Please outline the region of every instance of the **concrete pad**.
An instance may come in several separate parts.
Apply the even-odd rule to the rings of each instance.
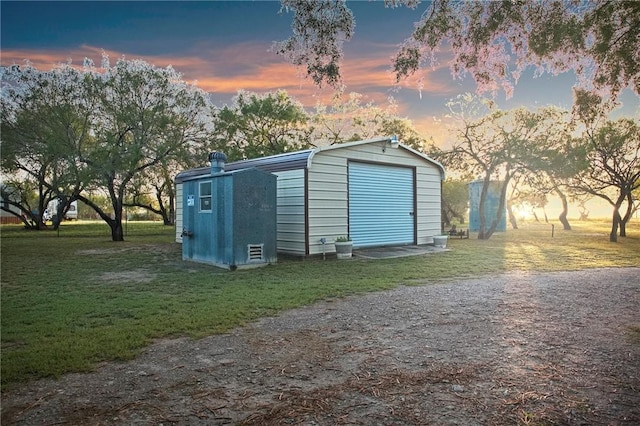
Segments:
[[[395,258],[412,256],[449,251],[449,249],[436,247],[428,244],[429,245],[412,245],[388,247],[382,247],[359,249],[353,249],[353,255],[355,258],[370,259],[378,259]]]

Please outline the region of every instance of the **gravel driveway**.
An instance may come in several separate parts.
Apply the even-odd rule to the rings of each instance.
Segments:
[[[640,267],[571,272],[547,273],[515,272],[497,276],[431,283],[320,303],[267,318],[225,334],[194,341],[187,338],[157,341],[132,362],[103,364],[94,373],[66,375],[58,381],[40,380],[2,394],[2,424],[254,424],[475,425],[517,424],[640,425]]]

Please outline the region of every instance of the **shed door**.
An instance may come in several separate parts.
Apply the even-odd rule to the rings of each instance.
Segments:
[[[415,243],[414,196],[414,169],[410,168],[373,164],[349,162],[349,232],[355,247],[410,244]]]

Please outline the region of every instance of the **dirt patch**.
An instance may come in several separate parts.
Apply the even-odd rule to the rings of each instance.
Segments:
[[[132,250],[129,248],[106,248],[102,249],[94,249],[78,250],[75,255],[82,256],[88,256],[109,255],[118,254],[127,252]]]
[[[136,246],[106,248],[79,250],[75,253],[79,256],[92,256],[109,255],[120,254],[130,252],[147,252],[151,250],[155,253],[164,253],[173,255],[175,252],[175,248],[173,245],[141,244],[134,245]]]
[[[250,425],[301,424],[322,425],[349,424],[403,425],[554,424],[587,425],[597,424],[634,425],[640,422],[640,346],[636,338],[640,323],[640,268],[622,268],[542,274],[512,273],[494,277],[409,287],[322,303],[261,320],[227,334],[194,341],[186,338],[157,341],[133,362],[105,364],[90,374],[70,374],[59,380],[40,380],[12,390],[2,395],[2,424],[239,424]]]
[[[137,269],[133,270],[114,272],[105,272],[98,276],[98,280],[109,283],[119,283],[123,282],[140,284],[138,283],[146,283],[151,282],[155,278],[155,274],[146,269]]]

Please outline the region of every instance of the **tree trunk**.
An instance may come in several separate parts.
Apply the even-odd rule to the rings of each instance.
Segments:
[[[620,219],[620,217],[617,206],[614,210],[612,222],[612,228],[610,234],[610,242],[617,242],[617,235]]]
[[[118,198],[112,199],[112,204],[114,211],[114,219],[108,222],[110,227],[111,227],[112,241],[117,242],[124,241],[124,235],[122,222],[123,214],[123,196],[119,194]],[[124,190],[120,190],[121,194]]]
[[[612,227],[610,235],[610,242],[617,242],[617,234],[621,224],[622,220],[620,213],[620,208],[622,204],[625,200],[628,194],[620,194],[616,200],[615,204],[613,204],[614,209],[613,210]],[[626,229],[625,232],[626,235]]]
[[[175,211],[176,213],[175,204],[175,196],[172,190],[169,196],[169,205],[168,209],[169,221],[168,225],[172,226],[175,225]]]
[[[631,193],[629,192],[626,197],[627,203],[627,209],[625,215],[621,218],[620,223],[620,227],[619,236],[626,237],[626,225],[631,218],[633,214],[634,210],[633,201]]]
[[[490,183],[490,173],[487,173],[483,181],[479,203],[479,219],[480,223],[479,227],[478,238],[480,240],[484,240],[489,238],[491,235],[487,236],[486,220],[485,215],[485,203],[488,190]]]
[[[562,224],[565,231],[569,231],[572,230],[571,226],[567,218],[568,212],[568,203],[566,195],[557,189],[556,188],[556,192],[560,198],[562,203],[562,211],[560,215],[559,216],[559,220]]]
[[[59,229],[59,228],[62,221],[62,216],[61,216],[58,214],[57,214],[52,218],[53,230],[56,231]]]
[[[47,228],[47,226],[41,215],[38,216],[37,221],[36,228],[34,229],[41,230],[46,230]]]
[[[152,212],[160,214],[163,220],[163,224],[166,226],[174,225],[174,218],[173,220],[174,212],[172,194],[169,194],[169,205],[170,206],[166,207],[163,201],[162,196],[163,192],[161,187],[156,186],[155,189],[156,199],[159,207],[157,211],[150,206],[147,208]]]
[[[162,216],[163,216],[163,225],[166,226],[170,226],[174,225],[174,224],[171,217],[165,212],[164,212]]]
[[[491,237],[496,230],[499,222],[500,222],[506,208],[506,193],[511,177],[510,172],[508,169],[504,177],[500,191],[500,195],[497,212],[488,229],[486,227],[486,219],[484,213],[484,207],[486,195],[487,195],[490,183],[490,175],[487,175],[484,182],[480,202],[480,230],[478,235],[478,239],[487,240]]]
[[[451,221],[448,213],[446,208],[442,208],[442,220],[443,226],[449,226]]]
[[[47,225],[43,218],[44,211],[47,207],[47,203],[44,202],[44,195],[41,190],[40,192],[37,211],[35,215],[36,223],[36,230],[43,230],[47,229]]]
[[[124,236],[122,222],[121,220],[118,221],[114,220],[109,223],[111,230],[112,241],[116,242],[120,241],[124,241]]]
[[[511,204],[508,204],[507,210],[510,223],[512,227],[512,229],[518,229],[517,219],[516,218],[513,212],[513,210],[511,206]]]
[[[159,208],[160,216],[162,217],[163,223],[164,226],[172,225],[171,211],[166,208],[163,204],[160,204]]]
[[[565,231],[570,231],[573,229],[572,228],[567,218],[567,213],[568,212],[564,211],[559,215],[559,220],[562,224]]]
[[[115,203],[112,199],[112,206],[114,209],[114,215],[112,219],[104,210],[102,210],[99,206],[89,199],[80,195],[76,198],[90,207],[99,215],[101,219],[107,223],[111,230],[112,241],[124,241],[124,231],[122,223],[122,217],[123,207],[122,198],[116,199]]]

